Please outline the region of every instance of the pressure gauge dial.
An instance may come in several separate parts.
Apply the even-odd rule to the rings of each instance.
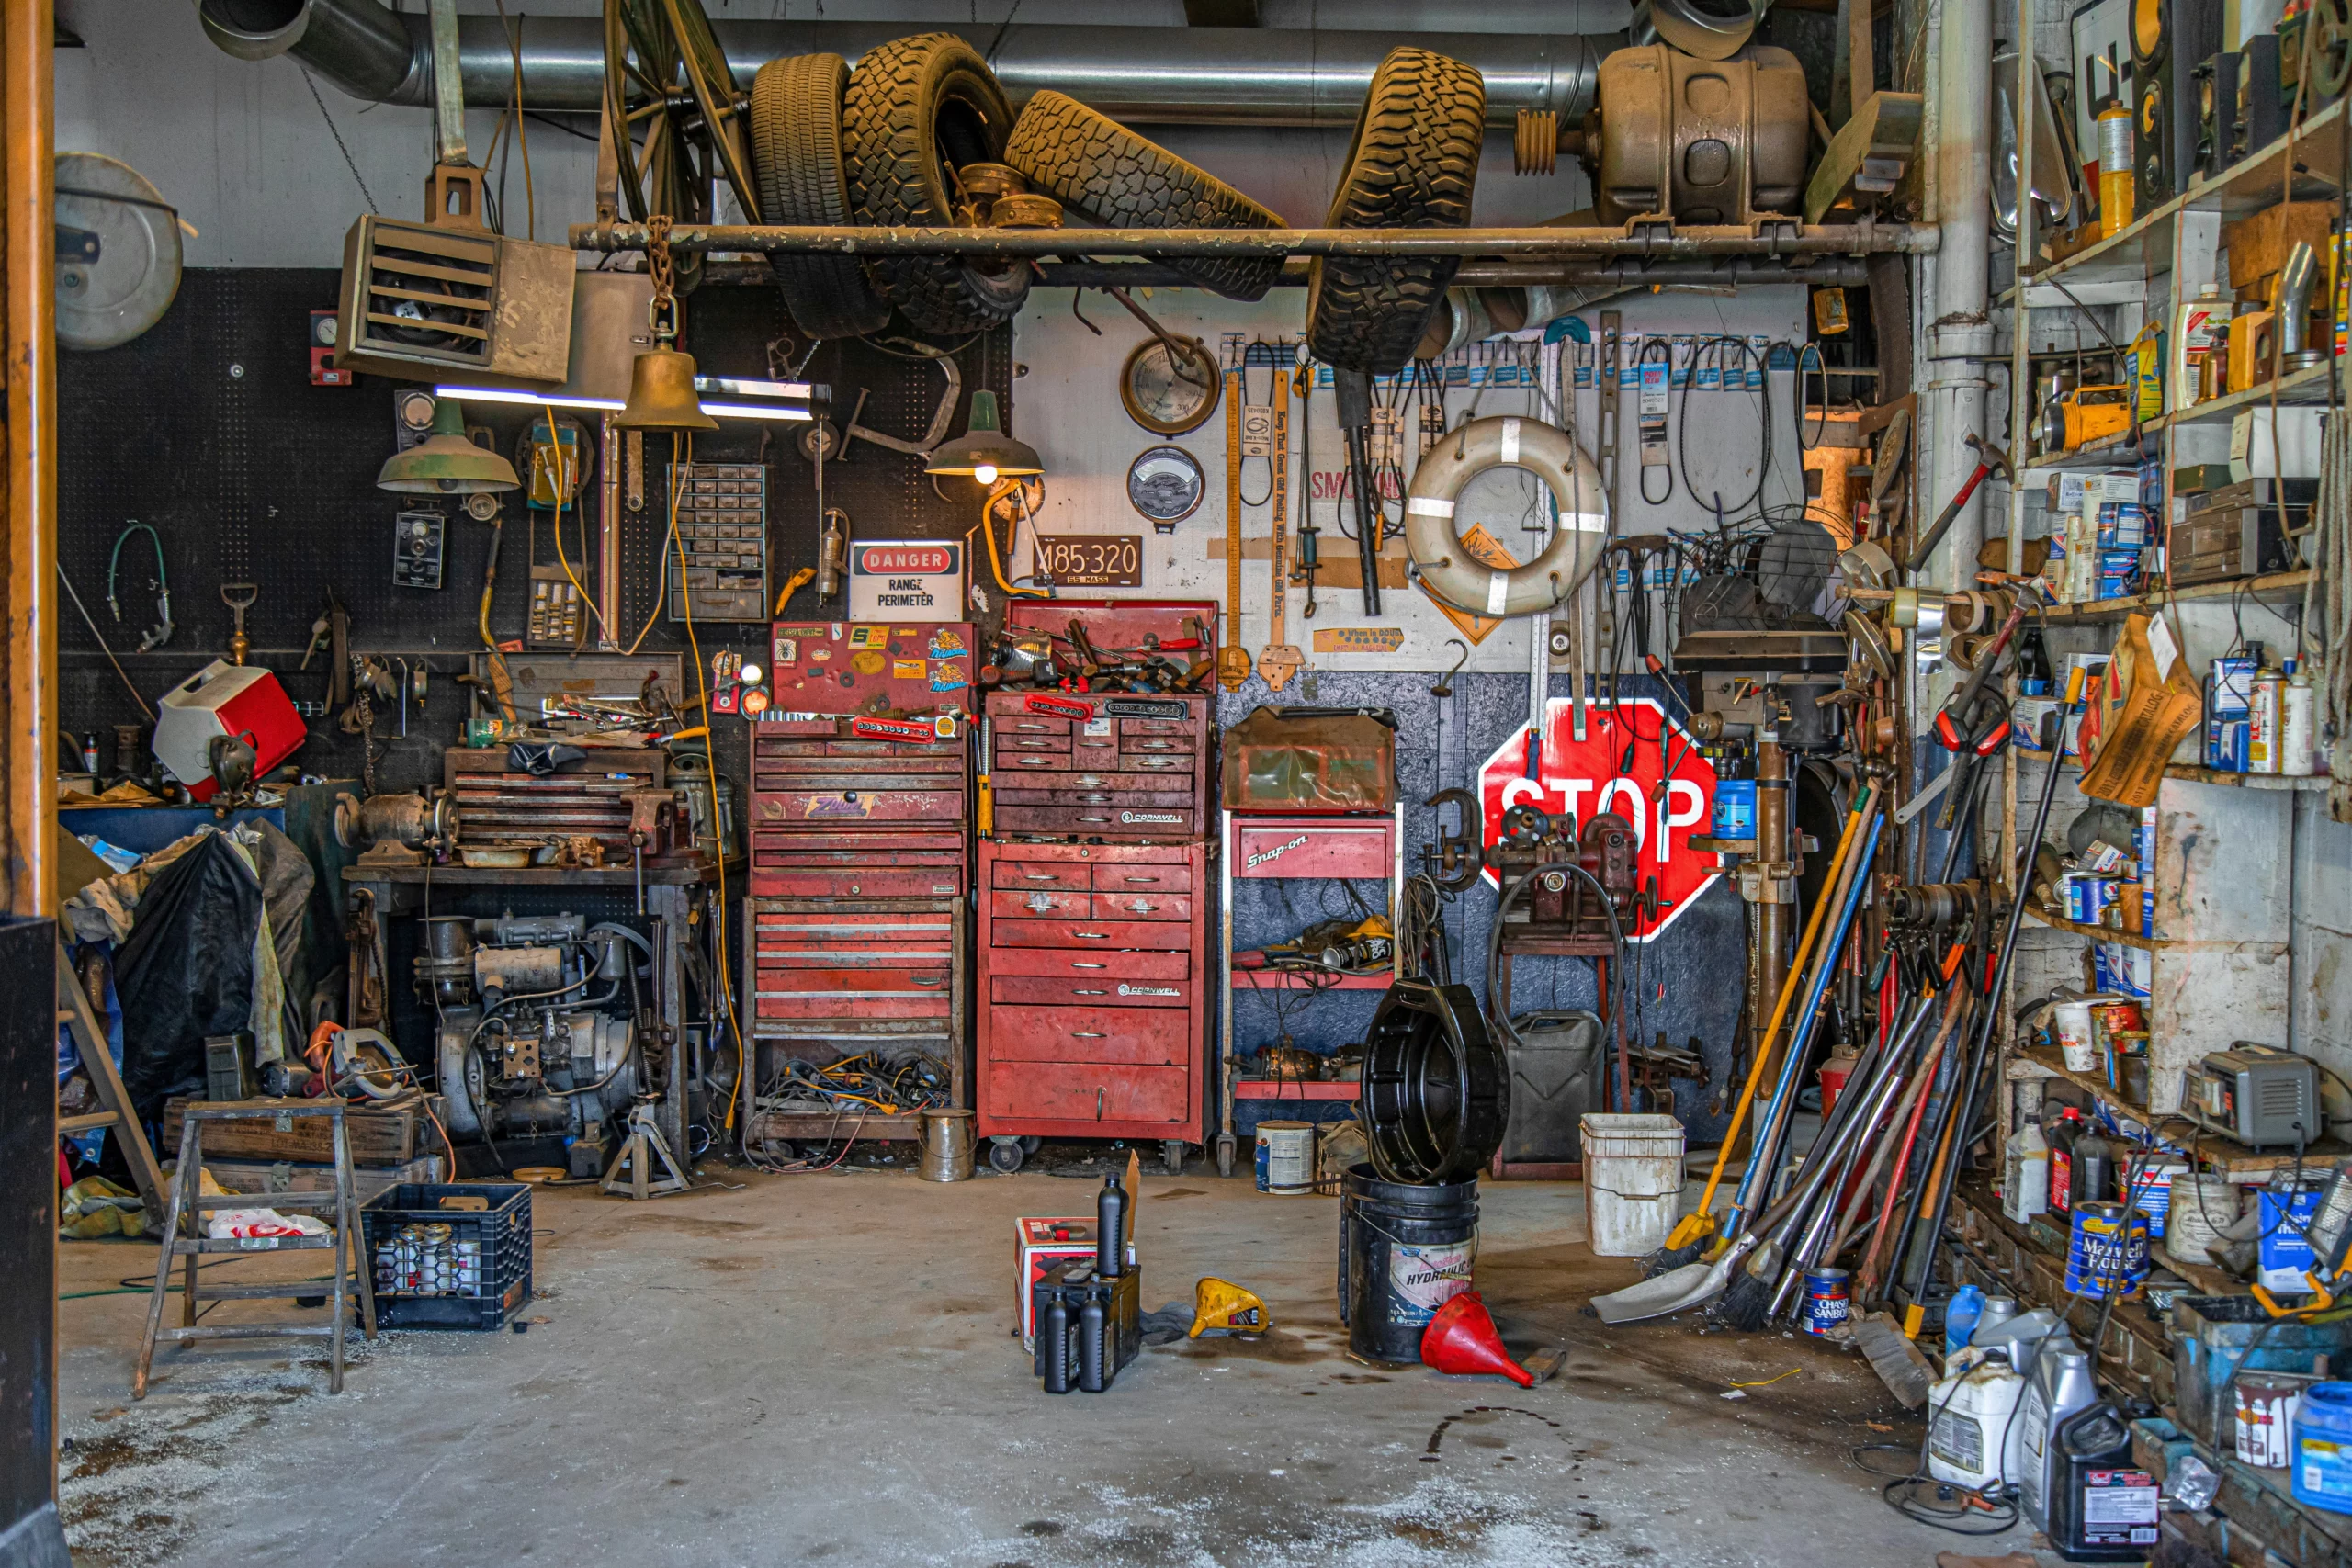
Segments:
[[[1222,384],[1217,364],[1209,350],[1196,339],[1175,338],[1172,350],[1168,340],[1154,336],[1144,341],[1128,356],[1122,369],[1120,390],[1123,406],[1138,425],[1154,434],[1171,436],[1187,433],[1204,423],[1218,405]]]

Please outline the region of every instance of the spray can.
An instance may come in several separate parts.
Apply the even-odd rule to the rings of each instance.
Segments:
[[[2153,321],[2143,327],[2132,344],[2132,362],[2136,421],[2144,424],[2159,420],[2165,412],[2165,350],[2163,328]]]
[[[2216,318],[2226,320],[2230,306],[2222,299],[2218,283],[2208,283],[2193,299],[2181,301],[2171,338],[2171,362],[2165,384],[2175,411],[2189,407],[2200,400],[2203,366],[2213,341],[2212,322]]]
[[[2120,101],[2112,101],[2097,116],[2099,178],[2099,203],[2102,237],[2111,237],[2133,222],[2135,187],[2132,115]]]
[[[2280,773],[2290,776],[2310,776],[2317,772],[2315,710],[2315,694],[2308,675],[2299,668],[2298,660],[2287,660],[2284,666],[2288,679],[2281,695],[2280,742]]]
[[[2276,668],[2265,666],[2255,674],[2251,690],[2247,754],[2247,773],[2258,774],[2277,774],[2282,772],[2284,739],[2282,730],[2284,676]]]

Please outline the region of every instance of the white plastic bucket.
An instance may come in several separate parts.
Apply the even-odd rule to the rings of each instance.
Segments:
[[[1315,1127],[1311,1122],[1261,1122],[1256,1130],[1255,1156],[1255,1188],[1260,1191],[1276,1195],[1305,1195],[1312,1192],[1315,1179]]]
[[[1580,1119],[1590,1247],[1598,1256],[1641,1257],[1663,1247],[1678,1219],[1684,1176],[1685,1129],[1674,1116],[1645,1113],[1589,1113]]]
[[[2099,1055],[2091,1031],[2091,1004],[2086,1000],[2057,1003],[2052,1011],[2052,1031],[2061,1047],[2065,1066],[2070,1072],[2087,1073],[2100,1070]]]

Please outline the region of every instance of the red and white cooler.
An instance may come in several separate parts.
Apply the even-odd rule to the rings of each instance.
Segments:
[[[257,780],[294,752],[307,738],[307,728],[272,671],[216,660],[164,694],[159,701],[153,750],[166,772],[199,801],[209,799],[219,788],[210,773],[209,744],[218,736],[243,736],[254,745]]]

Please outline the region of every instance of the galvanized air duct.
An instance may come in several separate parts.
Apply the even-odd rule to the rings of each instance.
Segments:
[[[1485,76],[1487,123],[1509,127],[1521,109],[1549,109],[1572,124],[1591,107],[1600,58],[1626,42],[1623,33],[1534,37],[1512,34],[1092,26],[986,26],[952,29],[994,55],[993,68],[1014,99],[1051,86],[1117,119],[1135,123],[1281,126],[1352,123],[1379,60],[1399,44],[1433,50],[1475,66]],[[240,59],[259,60],[288,52],[356,98],[421,107],[432,103],[425,17],[394,14],[376,0],[198,0],[201,23],[216,45]],[[595,112],[601,107],[604,64],[602,21],[593,17],[518,16],[525,107],[544,111]],[[831,51],[854,62],[865,50],[924,28],[913,22],[720,21],[714,23],[739,81],[747,84],[762,63],[783,55]],[[495,107],[512,101],[514,62],[508,35],[495,15],[459,17],[461,74],[468,104]]]

